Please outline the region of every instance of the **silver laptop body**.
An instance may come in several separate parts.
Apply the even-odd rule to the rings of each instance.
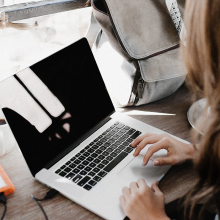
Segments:
[[[41,183],[51,188],[58,190],[61,194],[100,216],[106,219],[123,219],[125,215],[120,207],[119,198],[122,188],[141,178],[145,179],[149,186],[155,181],[161,179],[171,166],[154,167],[151,160],[144,168],[142,162],[148,146],[144,149],[138,157],[133,158],[133,149],[129,145],[136,137],[147,132],[161,134],[165,132],[120,113],[116,112],[107,92],[103,81],[87,41],[83,38],[58,52],[0,83],[0,87],[9,82],[15,84],[14,89],[11,93],[11,103],[16,103],[12,106],[8,104],[9,97],[1,104],[4,113],[33,176]],[[167,151],[159,151],[155,156],[164,155]],[[17,106],[24,106],[22,109]]]

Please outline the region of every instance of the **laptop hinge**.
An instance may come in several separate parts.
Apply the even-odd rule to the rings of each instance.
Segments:
[[[111,116],[107,116],[106,118],[99,123],[88,132],[72,144],[64,151],[61,153],[51,161],[43,167],[47,169],[51,168],[51,167],[65,156],[79,145],[86,139],[99,129],[101,127],[113,118],[109,117]]]

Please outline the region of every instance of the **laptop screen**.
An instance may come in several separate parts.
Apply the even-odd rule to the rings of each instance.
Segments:
[[[21,150],[32,174],[34,175],[44,167],[48,163],[88,132],[96,125],[109,115],[114,112],[114,107],[107,92],[98,68],[93,56],[87,40],[84,38],[69,46],[46,58],[26,69],[0,83],[0,91],[2,95],[0,95],[0,104]]]

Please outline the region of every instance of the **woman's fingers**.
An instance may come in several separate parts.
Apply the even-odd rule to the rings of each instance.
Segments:
[[[132,182],[130,185],[130,189],[131,193],[136,193],[138,190],[138,186],[136,182]]]
[[[124,187],[122,190],[122,193],[125,199],[125,200],[129,199],[129,197],[131,193],[130,189],[128,187]]]
[[[162,157],[154,159],[153,164],[156,166],[173,165],[175,165],[177,162],[177,158],[176,160],[175,156],[171,156],[173,157]]]
[[[157,181],[156,181],[151,185],[151,189],[155,192],[161,192],[158,186],[159,182]]]
[[[149,187],[146,183],[144,179],[139,179],[138,178],[137,183],[138,188],[145,188],[145,187],[149,188]]]
[[[151,187],[151,188],[157,196],[163,196],[163,194],[159,188],[158,186],[159,182],[157,181],[153,183]]]
[[[119,198],[120,203],[123,210],[124,210],[125,205],[126,201],[123,195],[122,194]]]
[[[166,151],[169,147],[169,145],[167,145],[165,138],[163,138],[156,143],[149,147],[144,157],[143,162],[143,166],[145,166],[148,162],[150,158],[151,158],[153,154],[162,149],[166,149]],[[156,160],[155,159],[155,164],[153,165],[158,165]]]
[[[140,152],[145,146],[149,144],[153,144],[159,141],[159,139],[160,141],[162,137],[158,135],[151,135],[153,136],[149,136],[142,138],[142,140],[138,145],[135,150],[134,154],[132,155],[137,156],[138,156]]]
[[[136,147],[145,137],[154,136],[155,136],[155,134],[147,133],[145,134],[140,136],[134,140],[131,144],[132,147]]]

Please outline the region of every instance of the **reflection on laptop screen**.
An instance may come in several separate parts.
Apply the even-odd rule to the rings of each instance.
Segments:
[[[84,38],[45,59],[22,71],[15,76],[11,77],[0,83],[0,94],[1,106],[29,167],[33,175],[35,174],[63,151],[69,147],[87,132],[114,111],[114,108],[107,92],[103,81],[93,56],[86,39]]]

